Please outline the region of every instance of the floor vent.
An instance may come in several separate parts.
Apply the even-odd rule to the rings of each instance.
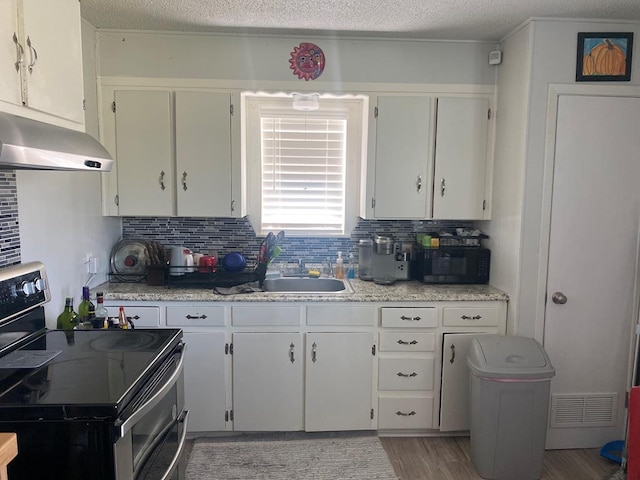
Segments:
[[[555,428],[572,427],[590,427],[615,426],[616,422],[618,399],[618,393],[603,393],[599,394],[553,394],[551,397],[551,412],[550,427]]]

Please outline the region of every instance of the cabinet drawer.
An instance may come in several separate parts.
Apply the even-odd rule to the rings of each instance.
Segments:
[[[438,309],[434,307],[416,308],[406,307],[381,307],[381,323],[382,327],[402,327],[409,328],[438,327]]]
[[[432,390],[434,382],[434,357],[419,358],[415,357],[413,358],[379,358],[379,390]]]
[[[250,306],[236,306],[232,307],[232,325],[237,326],[297,326],[301,324],[301,307],[292,305],[277,306],[275,305],[252,305]]]
[[[433,397],[405,397],[401,398],[380,396],[378,406],[379,415],[378,422],[378,429],[425,429],[433,427]]]
[[[443,310],[443,326],[495,326],[499,325],[499,318],[501,309],[497,307],[445,307]]]
[[[195,326],[225,326],[224,307],[220,306],[186,305],[182,306],[167,306],[167,317],[166,322],[168,326],[176,326],[180,327]]]
[[[351,305],[324,305],[318,306],[312,305],[307,307],[307,324],[316,326],[319,325],[343,325],[374,326],[376,318],[376,308],[371,306]]]
[[[130,318],[133,323],[135,328],[152,328],[159,327],[160,323],[160,307],[147,307],[125,306],[125,315]],[[119,311],[118,307],[107,307],[109,317],[118,317]]]
[[[408,332],[396,332],[390,333],[388,332],[380,333],[379,338],[379,349],[382,351],[435,351],[436,341],[436,333]]]

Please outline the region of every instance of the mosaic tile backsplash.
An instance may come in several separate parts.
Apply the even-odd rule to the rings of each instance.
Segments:
[[[19,263],[21,258],[18,209],[17,190],[16,174],[14,170],[0,171],[0,267],[7,266]]]
[[[144,241],[156,241],[166,246],[181,245],[195,252],[205,254],[215,252],[219,257],[234,251],[242,252],[250,263],[255,262],[262,237],[257,237],[247,217],[239,219],[225,218],[176,218],[166,217],[160,218],[126,217],[122,219],[123,238]],[[392,234],[396,240],[405,242],[414,240],[416,232],[458,227],[473,228],[473,222],[385,220],[360,220],[350,237],[286,237],[281,244],[283,251],[278,259],[279,262],[293,262],[300,258],[307,263],[322,263],[328,257],[335,258],[338,251],[342,251],[345,259],[349,253],[353,253],[356,260],[358,255],[357,244],[360,238],[369,238],[375,234]]]

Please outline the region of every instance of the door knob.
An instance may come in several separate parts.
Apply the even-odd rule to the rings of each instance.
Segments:
[[[563,305],[561,304],[565,304],[567,301],[567,297],[561,292],[554,292],[552,295],[552,299],[553,303]]]

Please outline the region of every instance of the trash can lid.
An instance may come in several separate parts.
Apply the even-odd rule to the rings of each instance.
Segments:
[[[478,376],[498,379],[503,378],[515,380],[530,380],[549,379],[555,375],[555,371],[546,352],[540,344],[534,339],[526,337],[497,335],[479,335],[474,338],[467,358],[467,362],[473,374]]]

